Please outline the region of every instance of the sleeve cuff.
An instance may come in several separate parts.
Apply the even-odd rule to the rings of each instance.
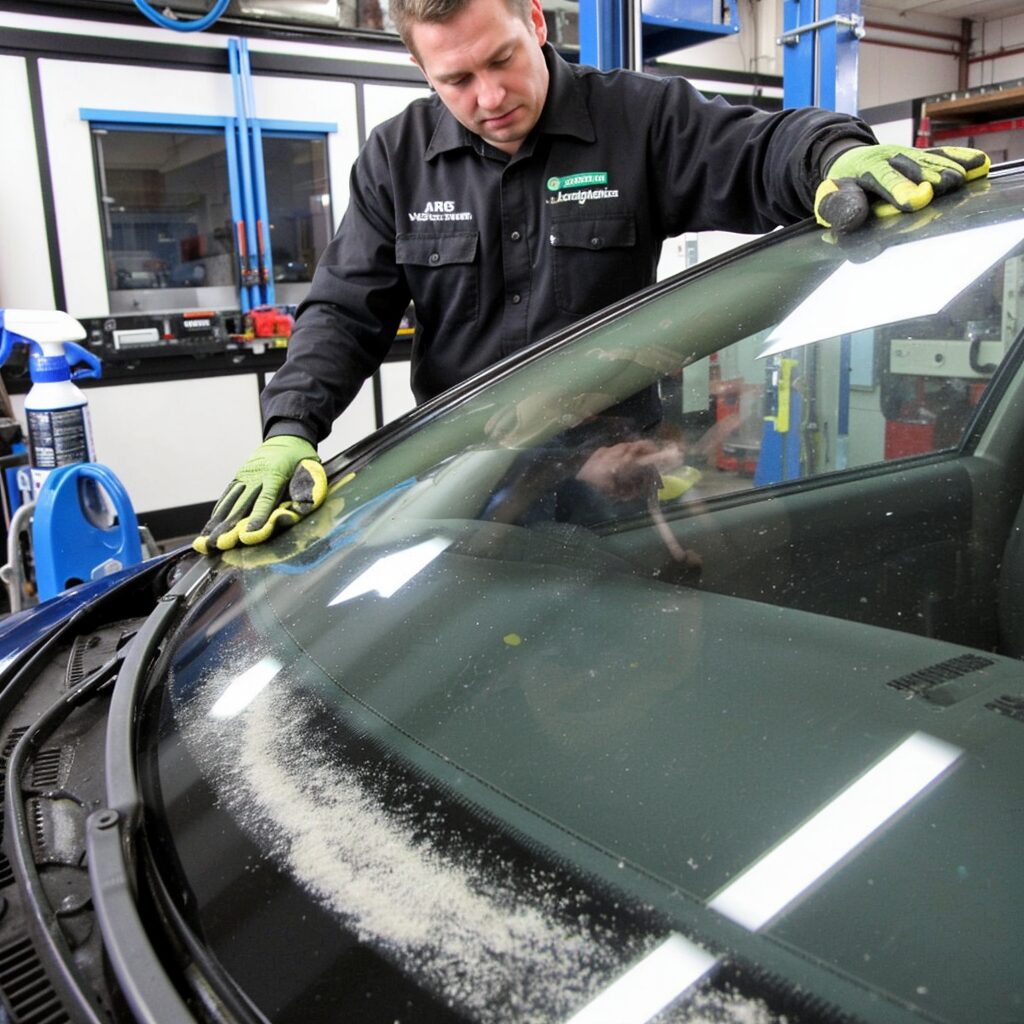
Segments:
[[[821,154],[819,160],[819,165],[821,169],[821,179],[826,178],[830,167],[841,154],[853,148],[857,148],[869,144],[852,138],[841,138],[828,145]]]
[[[315,433],[300,421],[278,418],[274,418],[264,428],[264,440],[277,436],[287,435],[303,438],[315,447],[319,444]]]

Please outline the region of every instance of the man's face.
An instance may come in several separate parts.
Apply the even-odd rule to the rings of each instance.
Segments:
[[[410,32],[414,59],[451,113],[459,122],[497,148],[511,154],[516,152],[539,118],[546,98],[549,76],[541,48],[548,36],[540,0],[532,0],[528,22],[510,9],[503,0],[471,0],[468,6],[446,23],[416,23]]]

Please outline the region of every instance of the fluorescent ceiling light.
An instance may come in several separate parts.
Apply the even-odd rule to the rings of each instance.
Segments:
[[[380,558],[347,586],[328,603],[330,607],[375,591],[382,597],[388,598],[412,579],[445,550],[453,541],[443,537],[436,537],[408,549]]]
[[[970,229],[953,234],[931,237],[890,247],[866,263],[844,263],[771,331],[760,359],[828,338],[917,317],[936,314],[969,285],[1024,238],[1024,220],[1018,220]]]
[[[803,825],[748,868],[711,900],[709,906],[753,931],[761,929],[835,865],[921,793],[962,755],[961,749],[923,733],[917,731],[821,809]]]
[[[233,717],[242,712],[269,684],[282,668],[282,664],[272,657],[265,657],[232,681],[209,710],[209,717],[217,719],[225,719]]]
[[[654,949],[568,1020],[565,1024],[643,1024],[698,981],[716,964],[717,958],[683,936],[673,933]]]

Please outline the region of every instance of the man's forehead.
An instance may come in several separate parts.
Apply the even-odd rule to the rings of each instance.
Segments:
[[[411,26],[410,35],[416,55],[422,58],[429,54],[432,65],[451,65],[454,71],[459,63],[485,61],[499,55],[499,51],[513,44],[528,26],[517,10],[513,10],[502,0],[472,0],[469,4],[452,18],[441,22],[417,22]]]

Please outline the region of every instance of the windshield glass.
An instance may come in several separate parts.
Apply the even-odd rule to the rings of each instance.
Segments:
[[[996,478],[971,451],[1014,371],[1021,326],[1024,186],[1014,179],[977,185],[917,216],[883,221],[840,243],[815,229],[789,234],[596,320],[579,334],[486,378],[350,465],[338,462],[326,505],[274,543],[226,554],[212,584],[190,606],[154,677],[145,763],[160,865],[187,918],[262,1013],[276,1020],[649,1020],[765,1020],[885,1019],[1009,1020],[1024,995],[1005,949],[1018,949],[1022,891],[984,883],[1017,876],[1013,836],[972,841],[979,778],[1024,779],[1019,724],[1004,710],[978,711],[1018,685],[1019,663],[994,649],[993,555],[981,559],[971,510],[975,483]],[[991,815],[1007,815],[1021,782],[987,798]],[[963,935],[993,936],[966,951]]]

